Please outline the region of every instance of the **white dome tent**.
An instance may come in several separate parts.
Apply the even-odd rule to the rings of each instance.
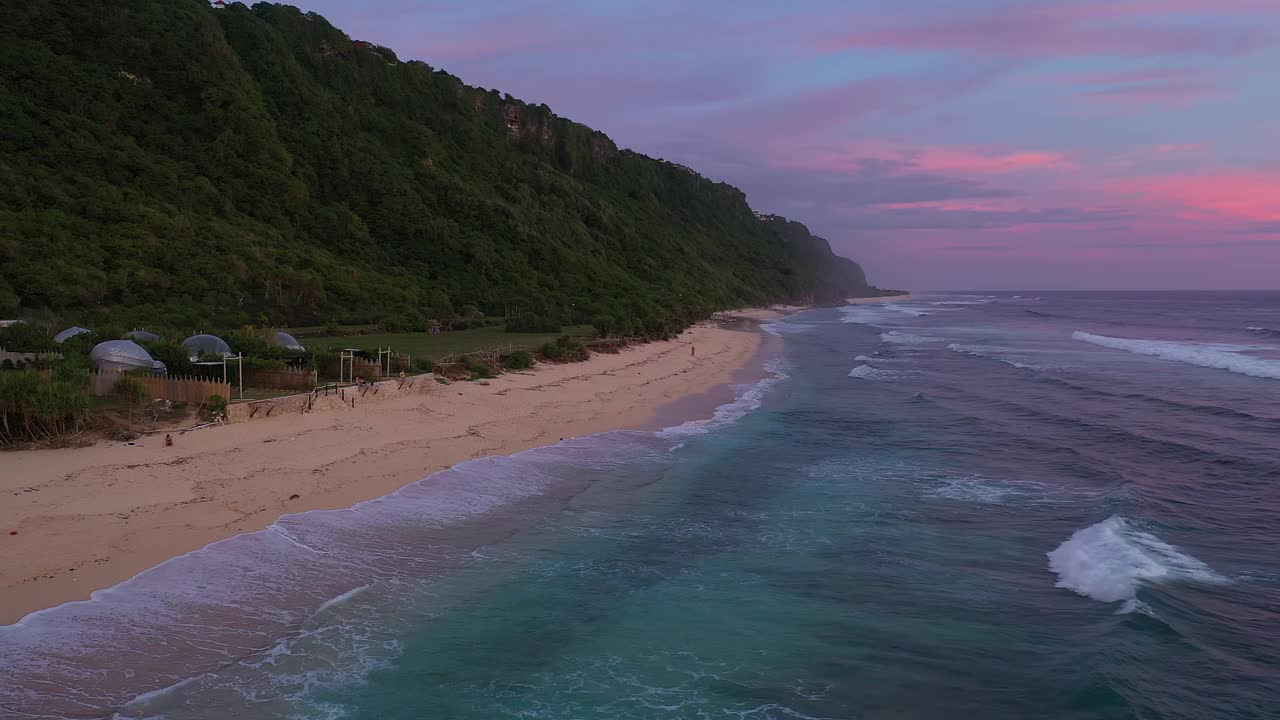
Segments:
[[[92,332],[91,330],[83,327],[74,326],[69,328],[65,329],[58,333],[53,337],[53,341],[60,344],[73,337],[78,335]]]
[[[143,342],[157,342],[161,340],[160,336],[154,333],[143,330],[134,330],[129,332],[125,333],[125,339]]]
[[[216,336],[207,334],[197,334],[186,339],[181,343],[188,351],[193,360],[204,354],[211,354],[230,358],[233,354],[229,345],[222,339]]]
[[[301,351],[305,351],[305,347],[293,336],[283,331],[276,331],[271,339],[271,345],[291,350]]]
[[[164,364],[154,360],[144,348],[130,340],[112,340],[97,344],[91,349],[89,357],[97,369],[104,372],[123,372],[140,369],[163,373],[165,369]]]

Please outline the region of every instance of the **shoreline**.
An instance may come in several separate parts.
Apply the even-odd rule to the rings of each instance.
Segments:
[[[149,436],[136,446],[105,442],[86,448],[7,452],[0,491],[12,499],[0,509],[0,543],[0,626],[17,622],[28,614],[73,601],[85,600],[158,564],[220,540],[268,527],[284,514],[347,508],[385,495],[463,461],[489,456],[504,456],[568,439],[613,430],[652,430],[706,416],[733,397],[733,386],[765,377],[764,360],[779,347],[758,325],[802,308],[727,312],[672,339],[628,348],[617,354],[596,354],[583,364],[540,364],[534,372],[506,373],[488,381],[455,383],[334,412],[284,416],[219,426],[180,436],[171,449]]]
[[[911,293],[900,295],[876,296],[870,297],[852,298],[848,298],[844,301],[850,305],[873,304],[893,302],[903,302],[912,300],[913,296]]]

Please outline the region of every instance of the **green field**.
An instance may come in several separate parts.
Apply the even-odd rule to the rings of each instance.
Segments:
[[[374,352],[379,348],[388,348],[398,354],[408,353],[415,360],[423,356],[438,359],[450,353],[465,353],[494,349],[511,345],[523,346],[531,350],[564,334],[583,337],[594,337],[597,331],[590,325],[567,326],[559,333],[507,333],[500,327],[488,327],[434,334],[422,332],[367,334],[323,337],[302,341],[311,349],[328,349],[333,350],[353,348]]]

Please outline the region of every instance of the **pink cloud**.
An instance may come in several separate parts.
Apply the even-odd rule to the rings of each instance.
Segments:
[[[925,147],[914,152],[911,156],[915,167],[929,172],[996,175],[1032,170],[1057,170],[1070,169],[1075,166],[1064,153],[1041,151],[985,152],[965,147]]]
[[[1191,219],[1211,219],[1215,216],[1231,219],[1255,221],[1280,221],[1280,174],[1259,172],[1232,172],[1228,173],[1127,179],[1114,182],[1111,187],[1116,191],[1148,199],[1174,208],[1183,217]]]
[[[833,145],[817,147],[789,147],[779,144],[772,147],[771,157],[777,165],[827,171],[858,170],[875,163],[891,171],[895,170],[953,175],[1001,175],[1036,170],[1068,170],[1076,168],[1068,154],[1038,150],[1005,150],[959,146],[920,145],[906,146],[883,142],[863,142],[846,145]]]

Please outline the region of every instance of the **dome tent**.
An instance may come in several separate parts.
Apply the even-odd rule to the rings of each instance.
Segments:
[[[216,336],[207,334],[197,334],[186,339],[180,344],[188,350],[192,360],[204,354],[211,354],[226,357],[232,355],[230,346],[222,339]]]
[[[143,330],[134,330],[129,332],[125,333],[125,339],[129,339],[142,342],[157,342],[161,340],[160,335]]]
[[[278,331],[272,336],[270,344],[273,346],[280,347],[291,350],[305,351],[305,347],[295,338],[286,332]]]
[[[53,337],[53,341],[57,343],[62,343],[71,338],[77,335],[93,332],[91,330],[83,327],[73,326],[58,333]]]
[[[139,369],[156,370],[162,371],[164,367],[163,363],[156,362],[147,351],[139,345],[130,340],[112,340],[97,344],[91,350],[89,355],[91,360],[99,370],[121,372]]]

